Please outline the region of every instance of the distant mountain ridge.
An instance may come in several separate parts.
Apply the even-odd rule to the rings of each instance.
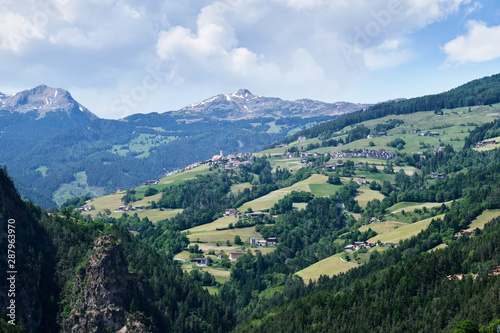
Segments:
[[[48,112],[63,112],[70,118],[75,118],[89,121],[99,118],[82,105],[73,99],[69,92],[60,88],[52,88],[43,84],[31,89],[22,91],[12,95],[7,95],[0,92],[0,111],[7,111],[13,113],[30,114],[36,110],[37,119],[44,118]]]
[[[346,113],[352,112],[369,107],[372,104],[360,104],[344,102],[329,103],[308,99],[302,99],[294,101],[289,101],[274,97],[266,97],[252,94],[248,89],[240,89],[236,92],[228,95],[222,94],[217,95],[197,103],[192,104],[177,111],[169,112],[173,116],[209,117],[213,119],[237,120],[264,117],[273,117],[277,118],[286,117],[299,117],[308,118],[312,117],[340,115]]]
[[[132,115],[120,120],[104,119],[99,118],[75,100],[67,90],[42,85],[11,95],[0,93],[0,164],[7,165],[23,197],[43,206],[48,207],[60,204],[70,197],[84,195],[101,195],[119,187],[124,188],[135,187],[146,179],[153,179],[167,172],[210,157],[222,150],[233,153],[259,150],[273,142],[284,138],[291,133],[333,119],[343,112],[357,110],[360,105],[349,103],[330,104],[312,100],[284,101],[278,98],[257,96],[244,89],[229,95],[219,95],[176,111]]]

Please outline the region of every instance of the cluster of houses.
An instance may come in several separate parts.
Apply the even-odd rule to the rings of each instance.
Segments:
[[[92,205],[86,205],[84,206],[79,207],[76,209],[82,212],[85,212],[94,210],[96,208]]]
[[[257,238],[250,238],[249,240],[249,244],[252,246],[271,246],[278,245],[279,243],[277,238],[275,237],[271,237],[264,240],[260,240]]]
[[[121,205],[123,206],[119,206],[117,210],[113,211],[116,213],[122,213],[130,211],[142,211],[143,207],[140,205],[133,206],[129,205]]]
[[[251,153],[239,153],[235,155],[231,154],[224,156],[222,150],[221,150],[219,155],[215,155],[211,158],[205,161],[201,162],[197,162],[189,165],[183,168],[171,171],[165,174],[165,177],[173,176],[175,174],[190,170],[204,164],[212,165],[216,165],[220,168],[229,169],[233,168],[237,170],[240,165],[250,165]]]
[[[330,158],[338,159],[353,158],[367,158],[387,160],[396,158],[396,155],[392,151],[383,149],[378,150],[378,151],[365,148],[361,150],[355,151],[335,151],[324,153],[320,153],[300,152],[299,154],[290,152],[273,154],[272,157],[275,158],[280,158],[289,159],[301,157],[302,158],[312,157],[317,158],[320,156],[330,156]]]
[[[387,132],[379,132],[376,134],[371,134],[367,135],[367,139],[372,139],[374,137],[385,137],[387,136]]]
[[[183,168],[174,170],[169,172],[164,175],[166,177],[172,176],[178,173],[179,173],[193,169],[201,165],[203,163],[197,162],[192,164],[191,164]]]
[[[468,236],[474,236],[475,234],[476,233],[472,230],[468,229],[466,230],[462,230],[457,234],[452,237],[452,240],[455,241],[461,238],[461,237]]]
[[[452,275],[448,275],[447,278],[450,280],[456,279],[461,280],[466,279],[469,274],[456,274]],[[497,266],[497,267],[489,271],[490,274],[495,276],[496,275],[500,275],[500,266]],[[479,275],[480,274],[470,274],[470,275],[473,280],[477,279]]]
[[[430,178],[433,179],[444,179],[446,178],[446,174],[436,173],[434,172],[430,174]]]
[[[224,215],[225,216],[235,216],[239,218],[248,218],[246,217],[255,218],[261,217],[266,214],[260,212],[246,213],[241,213],[239,212],[235,209],[226,209]]]
[[[375,247],[377,244],[373,242],[365,241],[357,241],[352,244],[350,244],[344,247],[345,252],[349,253],[353,252],[362,248],[367,248]]]
[[[420,131],[419,134],[421,136],[428,136],[435,137],[439,136],[439,133],[435,132],[424,131]]]
[[[378,150],[372,150],[365,148],[358,151],[345,151],[329,152],[330,157],[335,159],[356,158],[366,158],[386,160],[393,159],[397,157],[392,151],[383,149]]]
[[[140,186],[148,186],[155,185],[159,184],[159,180],[149,180],[151,181],[146,181]]]
[[[278,245],[278,239],[275,237],[271,237],[264,240],[260,240],[257,238],[250,238],[249,242],[251,246],[267,246]],[[236,261],[236,259],[247,253],[242,251],[234,251],[229,253],[228,259],[231,261]],[[198,267],[204,267],[208,266],[208,258],[197,258],[193,259]],[[224,253],[219,253],[216,257],[217,261],[223,259],[225,255]]]
[[[492,139],[490,140],[486,140],[481,142],[477,142],[475,145],[476,149],[477,148],[485,146],[495,145],[496,144],[496,140]]]

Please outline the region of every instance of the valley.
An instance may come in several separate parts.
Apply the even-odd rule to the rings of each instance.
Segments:
[[[38,246],[22,240],[27,256],[23,264],[36,273],[22,276],[27,286],[40,283],[38,277],[47,277],[38,294],[26,295],[25,304],[38,304],[39,310],[26,306],[27,313],[37,311],[54,324],[27,322],[28,327],[91,327],[91,318],[101,330],[107,322],[116,329],[132,325],[153,327],[152,331],[219,331],[223,332],[286,331],[329,331],[350,331],[351,317],[363,331],[375,325],[381,331],[390,331],[395,322],[402,332],[417,326],[419,331],[449,331],[472,314],[476,326],[486,329],[500,318],[497,301],[500,229],[500,152],[495,149],[500,132],[500,75],[473,82],[498,93],[491,103],[450,108],[429,107],[427,100],[463,101],[479,94],[467,84],[452,91],[460,97],[447,97],[451,92],[409,100],[378,104],[301,130],[280,140],[260,142],[262,150],[226,149],[227,136],[210,142],[212,149],[192,141],[200,152],[196,159],[176,160],[183,166],[167,168],[157,162],[150,165],[157,175],[145,174],[141,162],[155,158],[167,159],[164,153],[182,141],[181,135],[159,134],[167,128],[140,127],[158,115],[134,115],[123,122],[129,130],[143,129],[136,136],[126,135],[111,145],[105,142],[94,152],[103,162],[73,174],[55,193],[62,206],[48,213],[18,197],[5,169],[0,170],[0,192],[5,214],[30,224],[29,240],[39,234],[42,241]],[[232,99],[258,98],[241,90],[230,98],[219,97],[192,106],[181,117],[199,117],[198,108],[215,100],[224,105]],[[122,167],[116,175],[123,186],[111,181],[107,191],[95,184],[95,177],[108,178],[103,167]],[[39,177],[48,178],[57,166],[40,160],[32,171]],[[252,128],[270,131],[269,121],[252,119]],[[112,319],[106,308],[118,308],[120,316]],[[230,112],[232,118],[241,119],[241,108]],[[221,117],[220,105],[211,109],[214,117]],[[210,125],[190,122],[191,130]],[[390,313],[390,322],[373,314]],[[120,125],[101,122],[103,130]],[[211,133],[225,129],[227,124],[214,127]],[[412,110],[408,105],[426,105],[420,110]],[[120,164],[125,157],[136,164]],[[194,329],[178,326],[187,321]],[[255,137],[255,132],[248,130],[248,139]],[[196,140],[209,140],[208,133]],[[99,293],[114,297],[99,298]]]

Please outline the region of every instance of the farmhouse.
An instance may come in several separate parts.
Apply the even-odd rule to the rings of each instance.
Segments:
[[[245,254],[245,252],[230,252],[230,254],[229,258],[232,262],[233,261],[237,260],[237,258]]]
[[[200,267],[204,267],[208,266],[208,263],[207,258],[196,258],[195,261],[196,261],[196,265]]]
[[[357,182],[358,185],[361,186],[365,186],[365,181],[362,179],[358,179]]]
[[[250,238],[249,240],[249,244],[252,245],[257,245],[258,243],[258,238]]]
[[[266,241],[268,245],[274,245],[278,244],[278,238],[274,237],[269,237],[271,238],[267,238]]]
[[[84,211],[89,211],[94,210],[94,206],[92,205],[85,205],[87,206],[82,206],[77,208],[77,210],[79,210],[83,212]]]
[[[267,246],[267,241],[265,240],[259,240],[257,244],[257,245],[261,247],[266,246]]]
[[[236,215],[237,211],[236,213],[236,209],[226,209],[224,214],[225,216]]]
[[[488,145],[492,145],[496,144],[496,141],[494,140],[485,140],[487,141],[483,141],[483,145],[487,146]]]
[[[357,250],[365,247],[365,242],[361,241],[357,241],[355,242],[354,243],[354,248]]]
[[[299,142],[302,142],[307,140],[306,136],[299,136],[298,139]]]
[[[156,185],[160,183],[159,182],[158,180],[152,180],[144,182],[142,186]]]
[[[348,245],[344,247],[345,251],[348,253],[353,252],[354,250],[354,245]]]
[[[446,175],[444,174],[436,173],[434,172],[430,174],[430,178],[433,179],[445,179],[446,177]]]

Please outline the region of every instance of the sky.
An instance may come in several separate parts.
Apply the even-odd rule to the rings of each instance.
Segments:
[[[136,113],[162,112],[179,109],[218,94],[230,94],[243,87],[258,95],[293,100],[307,98],[328,102],[345,101],[357,103],[374,103],[397,98],[409,98],[446,91],[474,79],[500,73],[500,1],[493,0],[211,0],[0,0],[0,92],[11,94],[43,84],[68,90],[76,100],[100,117],[118,119]]]

